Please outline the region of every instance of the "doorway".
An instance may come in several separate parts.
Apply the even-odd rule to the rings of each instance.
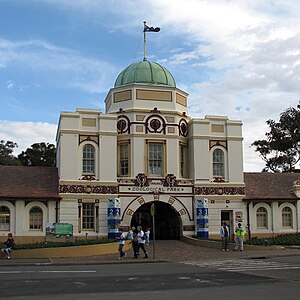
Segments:
[[[233,215],[233,211],[231,210],[222,210],[221,213],[221,226],[225,221],[229,228],[230,236],[230,240],[233,241],[234,241],[234,232]]]
[[[171,240],[180,239],[181,231],[181,222],[179,214],[175,211],[173,207],[166,203],[156,201],[155,204],[155,238],[159,240]],[[150,238],[153,239],[153,219],[150,212],[150,206],[155,202],[150,202],[142,205],[133,215],[131,222],[131,226],[137,227],[138,225],[142,226],[143,230],[150,228]]]

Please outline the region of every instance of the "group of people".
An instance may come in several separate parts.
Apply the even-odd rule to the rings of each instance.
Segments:
[[[8,235],[7,240],[2,243],[6,246],[3,248],[1,248],[1,252],[4,256],[4,258],[9,259],[11,258],[11,253],[13,250],[14,245],[14,241],[12,233],[8,233]]]
[[[119,238],[118,236],[119,244],[118,251],[120,255],[119,254],[119,259],[122,259],[126,257],[126,253],[123,250],[124,245],[126,240],[129,240],[132,245],[133,253],[133,258],[137,259],[140,254],[141,256],[141,252],[142,250],[144,254],[144,258],[148,258],[148,253],[145,247],[149,245],[150,234],[150,230],[149,228],[144,232],[141,226],[137,226],[137,228],[133,227],[127,232],[127,234],[121,229],[119,229]]]
[[[237,227],[235,230],[235,246],[233,250],[234,251],[243,251],[243,241],[245,233],[244,228],[243,228],[241,223],[239,223],[238,222]],[[222,251],[229,251],[229,247],[228,249],[230,238],[230,233],[228,225],[224,222],[220,229],[220,235],[222,239]]]

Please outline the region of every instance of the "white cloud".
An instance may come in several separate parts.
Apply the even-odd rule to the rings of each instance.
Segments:
[[[57,125],[44,122],[16,122],[10,121],[0,120],[0,139],[7,141],[12,141],[18,144],[18,148],[16,148],[13,154],[17,155],[29,148],[32,144],[37,143],[43,142],[55,144],[55,140]]]
[[[14,84],[12,80],[10,80],[6,82],[6,88],[9,89],[13,88],[14,86]]]
[[[114,66],[104,61],[89,57],[86,57],[73,50],[55,46],[45,41],[39,40],[29,40],[12,42],[1,38],[0,43],[0,66],[3,68],[8,68],[14,65],[18,65],[18,67],[23,67],[42,74],[42,76],[53,73],[51,77],[51,81],[57,81],[57,85],[61,86],[61,78],[63,78],[65,87],[75,88],[92,93],[100,93],[107,92],[107,88],[113,80],[115,75],[118,71]],[[19,88],[25,90],[28,86]]]

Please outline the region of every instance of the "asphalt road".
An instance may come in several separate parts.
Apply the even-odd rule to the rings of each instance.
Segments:
[[[172,262],[164,263],[129,263],[102,265],[37,266],[1,267],[0,272],[0,298],[11,299],[111,299],[132,299],[136,298],[145,299],[197,299],[205,297],[212,299],[299,299],[300,277],[300,256],[296,257],[285,257],[270,259],[251,259],[191,261],[179,263]]]

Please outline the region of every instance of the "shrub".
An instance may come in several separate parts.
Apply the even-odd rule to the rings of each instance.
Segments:
[[[249,242],[248,240],[248,244],[257,245],[264,245],[266,246],[271,245],[275,245],[292,246],[292,245],[296,246],[300,246],[300,234],[283,234],[281,235],[280,235],[268,238],[256,238],[258,237],[252,238]]]

